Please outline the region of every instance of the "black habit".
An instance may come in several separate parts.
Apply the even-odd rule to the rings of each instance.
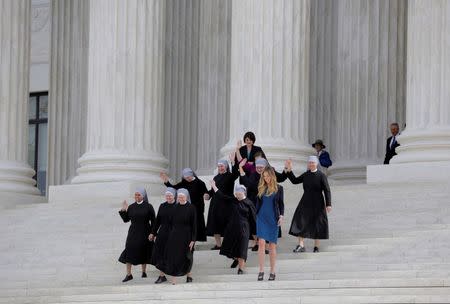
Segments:
[[[230,214],[230,205],[221,198],[216,196],[216,193],[212,189],[207,193],[211,198],[208,214],[207,221],[207,235],[212,236],[215,234],[223,235],[226,226],[229,220]],[[232,172],[228,171],[222,174],[218,174],[213,178],[216,184],[217,188],[223,192],[224,195],[233,196],[234,186],[235,181],[239,175],[239,171],[237,169],[235,165]]]
[[[160,270],[164,268],[164,261],[165,263],[164,255],[169,235],[171,228],[172,215],[174,211],[176,206],[175,202],[171,204],[167,202],[165,202],[160,205],[156,218],[155,223],[152,227],[152,233],[156,238],[154,245],[151,263],[153,265]]]
[[[297,177],[291,172],[287,174],[290,181],[294,184],[304,183],[303,184],[304,193],[295,211],[290,228],[289,234],[294,236],[313,239],[329,239],[329,234],[328,221],[326,207],[331,206],[331,194],[327,179],[324,173],[319,170],[315,172],[308,171]],[[325,196],[325,201],[324,198],[322,192]]]
[[[197,177],[191,182],[189,182],[184,179],[180,182],[173,186],[170,182],[164,183],[168,187],[172,187],[176,189],[184,188],[188,190],[189,192],[192,205],[196,207],[197,222],[196,233],[197,237],[196,241],[205,242],[206,240],[206,231],[204,215],[205,204],[204,203],[204,194],[208,192],[205,183]]]
[[[177,203],[173,209],[173,212],[171,218],[171,228],[169,232],[164,255],[165,259],[160,270],[166,274],[173,276],[183,276],[189,273],[191,270],[193,262],[193,253],[189,247],[190,242],[196,240],[196,231],[197,225],[196,214],[196,210],[195,206],[189,203],[182,205]]]
[[[229,258],[241,258],[245,260],[247,259],[249,237],[256,234],[256,211],[252,202],[246,198],[240,201],[233,196],[229,196],[224,194],[219,190],[214,194],[222,201],[229,205],[231,213],[230,220],[225,230],[222,245],[220,250],[220,254],[228,257]]]
[[[130,205],[126,211],[119,211],[119,213],[124,222],[132,221],[128,231],[125,248],[118,260],[123,263],[130,263],[134,265],[145,264],[149,264],[151,261],[153,243],[148,240],[148,238],[151,232],[151,226],[154,222],[155,218],[155,213],[152,205],[145,201],[140,204],[134,203]]]

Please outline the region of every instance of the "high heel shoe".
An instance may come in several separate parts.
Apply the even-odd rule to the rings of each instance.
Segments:
[[[264,277],[264,272],[259,272],[258,277],[257,281],[258,280],[259,281],[263,281]]]

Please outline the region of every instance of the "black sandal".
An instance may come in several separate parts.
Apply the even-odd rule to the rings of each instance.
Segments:
[[[244,274],[244,271],[243,270],[239,268],[237,274],[240,275]]]
[[[269,279],[267,280],[271,281],[274,281],[276,276],[275,273],[270,273]]]
[[[264,277],[264,272],[259,272],[258,277],[258,281],[263,281]]]

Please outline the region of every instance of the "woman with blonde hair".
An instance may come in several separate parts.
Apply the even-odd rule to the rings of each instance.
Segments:
[[[270,167],[266,167],[262,173],[261,176],[258,187],[258,194],[256,200],[256,207],[257,211],[256,222],[256,227],[259,246],[258,254],[259,260],[259,268],[258,281],[262,281],[264,277],[265,251],[265,244],[267,240],[269,243],[270,270],[269,282],[275,280],[276,247],[278,236],[279,226],[281,226],[284,214],[284,198],[283,187],[277,183],[277,179],[274,169]]]

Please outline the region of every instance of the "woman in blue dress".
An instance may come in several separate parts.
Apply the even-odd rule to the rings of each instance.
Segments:
[[[258,255],[259,259],[259,268],[258,281],[262,281],[264,277],[265,251],[265,244],[267,240],[269,243],[270,270],[269,281],[275,280],[276,247],[278,236],[279,226],[281,226],[284,214],[284,200],[283,187],[277,184],[277,179],[274,170],[270,167],[266,167],[261,176],[258,187],[258,194],[256,200],[257,217],[256,222],[257,230],[257,234],[259,245]]]

